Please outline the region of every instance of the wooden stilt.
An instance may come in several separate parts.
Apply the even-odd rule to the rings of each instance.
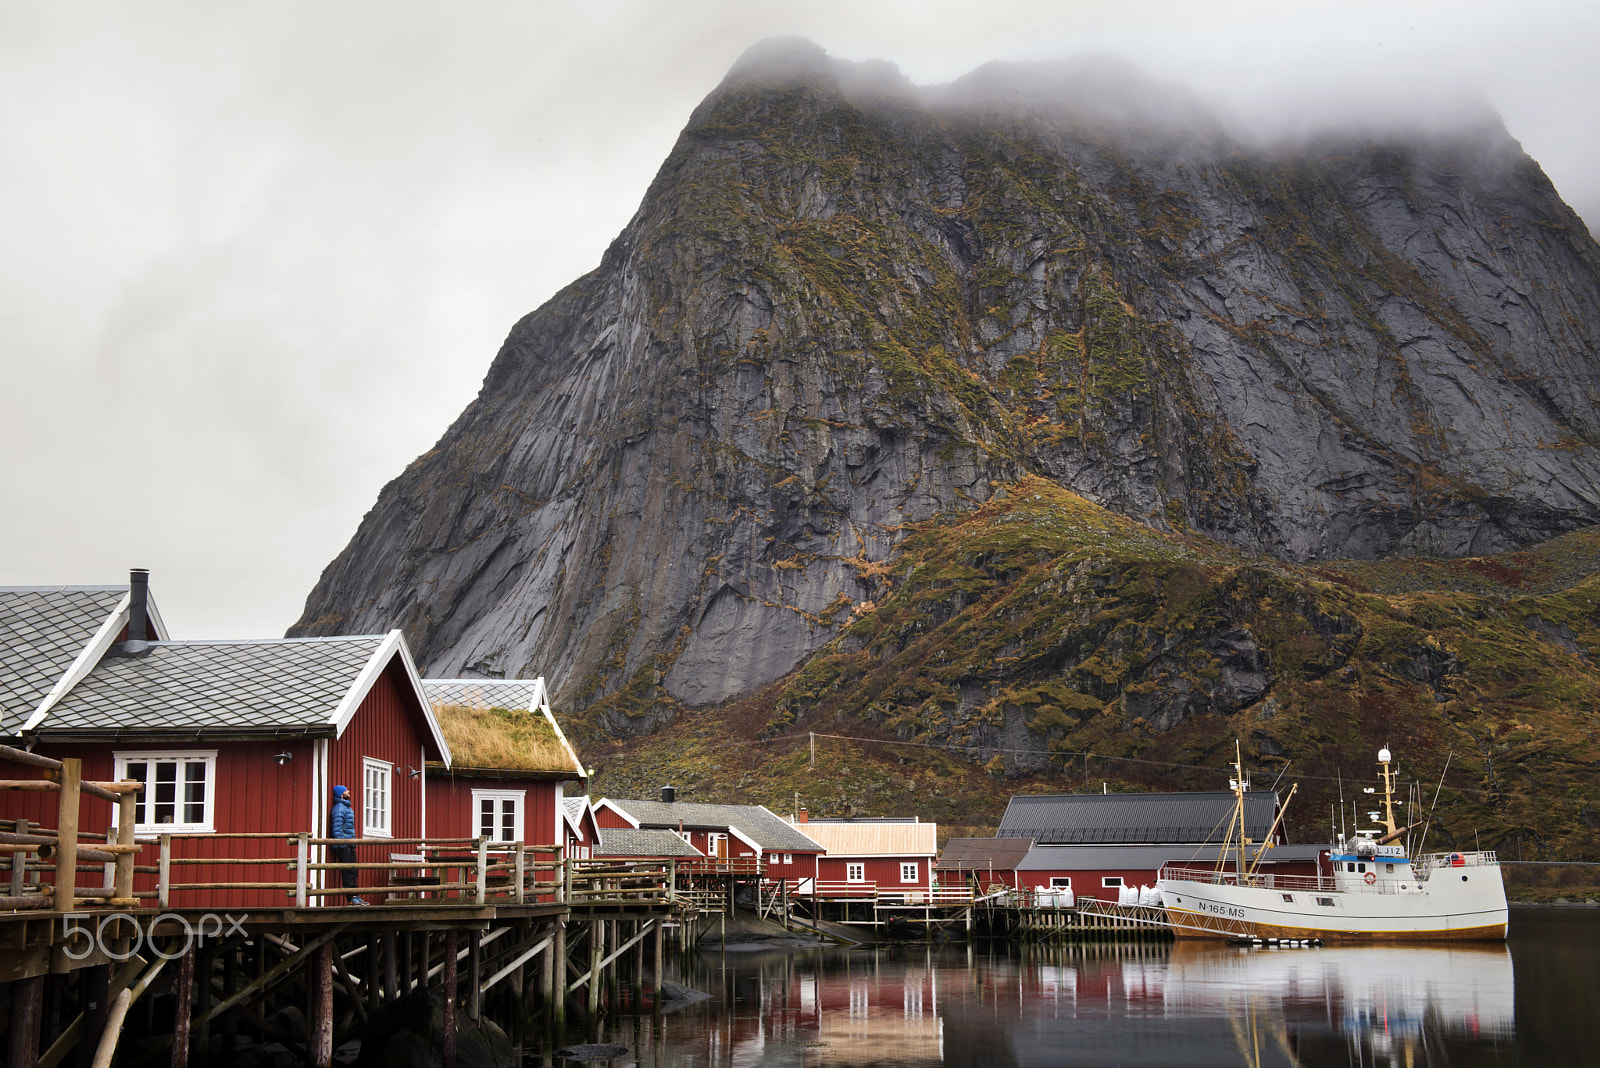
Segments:
[[[600,964],[603,958],[604,938],[604,926],[602,921],[590,920],[589,927],[590,951],[587,996],[588,1011],[591,1018],[598,1014],[600,1002],[600,989],[601,985],[599,973]]]
[[[444,1033],[442,1037],[442,1050],[443,1068],[456,1068],[456,1022],[458,931],[452,927],[445,933],[445,951],[443,977],[444,997]]]
[[[664,925],[662,918],[658,918],[654,921],[654,959],[653,964],[654,1002],[655,1008],[659,1011],[662,1004],[661,992],[663,980],[663,966],[664,956],[663,949],[664,933],[663,929]]]
[[[385,994],[388,1001],[393,1002],[400,996],[397,955],[398,949],[396,932],[384,932],[381,937],[383,951],[384,983]]]
[[[98,1038],[104,1030],[110,1009],[112,972],[110,963],[85,969],[81,977],[84,999],[83,1025],[80,1033],[89,1040],[79,1041],[76,1062],[79,1068],[89,1068],[92,1062]]]
[[[548,1012],[554,992],[555,957],[560,948],[559,943],[555,937],[555,928],[559,924],[552,924],[551,937],[552,943],[541,956],[539,983],[542,1002]]]
[[[476,929],[468,932],[468,940],[469,987],[467,997],[467,1013],[470,1020],[477,1021],[481,1018],[481,981],[482,953],[480,935]]]
[[[558,919],[554,921],[555,928],[553,944],[550,957],[551,967],[555,981],[551,993],[554,1028],[557,1040],[563,1037],[565,1016],[567,961],[567,925],[564,920]]]
[[[208,1012],[213,1001],[211,981],[217,950],[214,942],[203,942],[198,951],[196,965],[196,1009],[200,1021],[194,1029],[191,1062],[199,1068],[210,1068],[210,1026]]]
[[[192,946],[185,949],[179,961],[179,971],[174,983],[174,1027],[170,1063],[173,1068],[186,1068],[188,1061],[191,1020],[191,995],[193,984],[195,951]]]
[[[308,1049],[312,1068],[331,1068],[333,1048],[333,969],[334,942],[331,938],[321,944],[313,954],[311,981],[313,995],[311,1016],[308,1022]]]
[[[8,1065],[12,1068],[36,1068],[41,1040],[41,1026],[45,977],[41,975],[19,980],[12,984],[10,1024],[8,1038]]]
[[[413,933],[407,932],[400,937],[401,959],[399,965],[401,975],[402,993],[408,994],[415,990],[414,983],[415,972],[413,965],[414,952],[413,947]]]

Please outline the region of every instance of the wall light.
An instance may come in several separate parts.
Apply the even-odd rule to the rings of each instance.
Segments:
[[[273,758],[279,766],[287,765],[293,758],[293,754],[286,750],[276,754]]]

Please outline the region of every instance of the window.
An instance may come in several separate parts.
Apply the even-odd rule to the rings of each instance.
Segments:
[[[1293,903],[1294,899],[1293,895],[1288,893],[1282,893],[1281,896],[1284,902],[1289,903]]]
[[[208,833],[213,831],[214,791],[216,750],[113,754],[118,780],[133,780],[144,784],[144,790],[135,796],[135,831],[151,833]]]
[[[774,853],[770,855],[769,864],[779,864],[779,854]]]
[[[864,866],[864,862],[847,862],[846,869],[847,877],[847,881],[852,882],[865,882]]]
[[[783,863],[788,864],[794,864],[793,854],[785,853],[783,856]]]
[[[391,820],[391,792],[392,764],[371,758],[363,758],[363,789],[362,800],[363,822],[361,832],[363,837],[392,837]]]
[[[474,810],[477,814],[477,834],[493,841],[510,843],[519,842],[523,840],[522,821],[525,792],[474,789],[472,793]]]
[[[1385,869],[1386,873],[1392,874],[1395,869],[1394,863],[1385,863]]]
[[[1124,884],[1122,877],[1112,876],[1102,877],[1102,888],[1121,888]]]
[[[1316,897],[1316,903],[1320,906],[1330,907],[1334,906],[1334,899],[1330,897]]]
[[[1051,877],[1050,882],[1050,887],[1060,889],[1071,889],[1072,881],[1070,877]]]
[[[900,881],[903,883],[914,883],[918,881],[919,877],[918,864],[915,862],[903,862],[900,866]]]

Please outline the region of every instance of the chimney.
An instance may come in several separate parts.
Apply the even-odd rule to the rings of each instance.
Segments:
[[[660,800],[664,803],[673,803],[676,799],[676,794],[675,789],[671,786],[663,786],[660,791]]]
[[[143,643],[147,641],[149,636],[148,615],[148,569],[132,568],[130,572],[130,611],[127,634],[127,641]]]
[[[808,822],[808,812],[805,807],[801,807],[798,811],[797,820],[796,822],[800,824],[804,824]]]

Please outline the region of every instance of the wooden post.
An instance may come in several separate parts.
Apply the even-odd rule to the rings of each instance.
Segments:
[[[552,936],[552,945],[546,949],[541,958],[541,967],[539,980],[541,998],[548,1011],[553,996],[554,988],[556,944]]]
[[[310,834],[303,832],[297,835],[297,850],[295,892],[295,908],[307,908],[308,898],[308,869],[310,848],[309,843]]]
[[[136,795],[130,792],[119,794],[117,810],[117,844],[126,847],[135,845]],[[118,855],[115,863],[113,884],[115,897],[126,900],[131,898],[133,893],[133,878],[136,856],[132,853],[123,853]]]
[[[80,1068],[88,1068],[92,1060],[99,1038],[105,1030],[110,1008],[110,987],[113,967],[108,963],[87,968],[81,972],[85,999],[82,1034],[79,1041],[77,1062]]]
[[[414,982],[415,974],[413,966],[413,936],[410,932],[400,935],[401,958],[399,967],[402,992],[409,994],[415,990]]]
[[[45,976],[37,975],[13,982],[11,989],[11,1007],[8,1040],[8,1065],[12,1068],[36,1068],[38,1061]]]
[[[30,854],[19,851],[11,854],[11,896],[16,897],[22,896],[24,884],[27,860]],[[17,819],[16,824],[16,833],[21,834],[27,834],[30,823],[25,819]]]
[[[308,1022],[308,1051],[312,1068],[331,1068],[333,1049],[333,959],[335,948],[334,939],[329,939],[316,948],[312,970],[313,997],[311,1018]]]
[[[159,838],[158,855],[158,900],[160,907],[164,910],[171,907],[171,852],[172,840],[170,834],[160,834]]]
[[[468,932],[468,949],[469,983],[467,1010],[468,1017],[474,1021],[479,1021],[481,1010],[481,971],[482,959],[480,933],[475,929]]]
[[[525,877],[526,861],[525,844],[519,841],[515,846],[514,867],[514,884],[515,888],[514,899],[517,904],[524,904],[526,899],[525,887],[524,883]]]
[[[216,952],[215,946],[202,941],[199,947],[196,970],[198,975],[197,992],[198,998],[196,1007],[200,1021],[195,1029],[195,1063],[203,1068],[209,1066],[210,1026],[207,1014],[212,1004],[212,990],[211,981]],[[227,1060],[232,1060],[230,1049]]]
[[[60,773],[58,836],[56,856],[55,907],[58,912],[67,913],[74,911],[76,879],[78,822],[81,791],[81,758],[63,758]]]
[[[592,919],[589,923],[590,950],[587,1001],[589,1015],[592,1019],[598,1012],[600,1000],[600,963],[603,958],[604,938],[604,925],[602,921]]]
[[[191,1015],[191,1001],[194,970],[194,947],[190,945],[184,949],[179,962],[179,972],[174,984],[174,1029],[170,1063],[172,1068],[186,1068],[188,1061]]]
[[[427,988],[431,962],[431,933],[425,930],[418,933],[419,941],[418,947],[416,976],[413,986],[414,990]]]
[[[444,1033],[442,1037],[442,1050],[443,1068],[456,1068],[456,1024],[458,931],[453,927],[447,930],[445,936],[445,954],[443,968],[444,1006]]]
[[[555,981],[552,990],[552,1009],[554,1014],[555,1032],[558,1037],[562,1034],[564,1023],[567,983],[567,951],[566,936],[567,926],[564,919],[557,918],[554,922],[555,927],[553,944],[550,951],[550,960]]]
[[[557,897],[557,903],[565,903],[571,900],[572,882],[572,859],[563,853],[562,856]]]
[[[486,902],[487,884],[488,838],[480,836],[477,842],[477,854],[475,884],[475,899],[477,904],[482,907]]]
[[[386,999],[390,1002],[397,1000],[400,994],[398,975],[397,948],[397,935],[392,930],[382,933],[381,940],[383,949],[384,985]]]
[[[645,943],[643,937],[639,937],[634,948],[634,973],[632,977],[633,983],[635,1011],[642,1007],[644,992],[644,963]],[[634,936],[642,936],[644,932],[643,923],[650,921],[634,921]]]
[[[664,923],[662,918],[658,917],[654,922],[654,968],[653,972],[654,992],[654,1007],[658,1012],[662,1006],[662,997],[664,949]]]

